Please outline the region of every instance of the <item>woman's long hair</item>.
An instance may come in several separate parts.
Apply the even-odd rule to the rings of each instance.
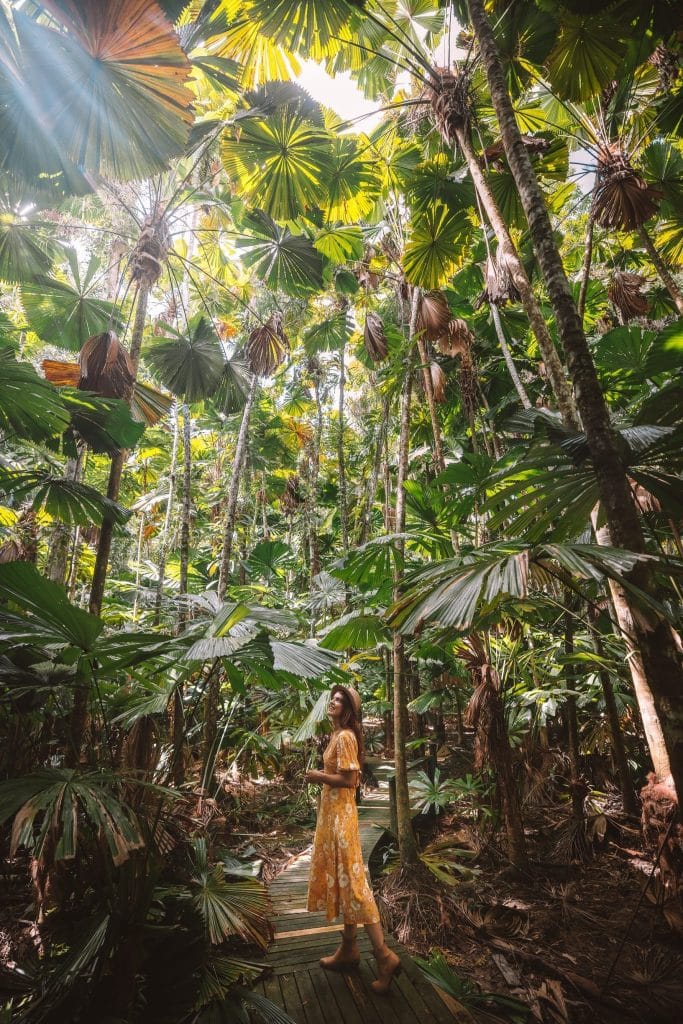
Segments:
[[[341,727],[352,731],[356,739],[358,751],[358,760],[361,772],[363,771],[364,763],[364,743],[362,727],[360,717],[356,715],[355,709],[347,692],[343,685],[337,684],[332,688],[330,696],[332,697],[335,693],[339,693],[343,696],[344,702],[344,711],[340,723]]]

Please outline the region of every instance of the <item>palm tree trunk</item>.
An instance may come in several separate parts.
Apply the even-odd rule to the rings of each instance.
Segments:
[[[247,438],[251,414],[258,384],[258,379],[255,373],[252,378],[237,440],[226,509],[218,589],[218,596],[220,600],[224,599],[230,572],[230,564],[242,466],[247,446]]]
[[[394,747],[397,819],[400,862],[403,867],[417,863],[418,858],[416,842],[412,826],[407,772],[405,710],[407,703],[407,671],[403,635],[398,630],[393,633]],[[395,521],[394,532],[401,535],[405,527],[405,497],[404,484],[407,478],[408,468],[412,374],[410,365],[406,365],[401,400]],[[398,539],[399,563],[394,574],[394,599],[398,601],[402,577],[401,563],[404,553],[404,542]],[[415,338],[418,309],[418,289],[413,292],[409,331],[409,341]]]
[[[314,385],[316,405],[316,415],[311,454],[308,502],[308,517],[310,568],[310,581],[320,573],[320,548],[318,534],[317,511],[320,456],[323,428],[323,413],[321,392],[320,367],[315,369],[315,378]]]
[[[618,775],[618,779],[621,792],[624,811],[634,816],[638,815],[638,803],[628,760],[611,678],[608,672],[604,669],[600,669],[598,674],[601,682],[610,732],[612,751]],[[599,636],[594,626],[590,631],[591,644],[596,655],[600,658],[604,658],[604,650]]]
[[[586,297],[589,283],[592,260],[595,220],[593,204],[591,204],[586,231],[586,236],[580,289],[577,307],[577,311],[582,324],[584,319]]]
[[[185,403],[182,408],[183,422],[183,471],[180,544],[179,602],[178,621],[178,630],[182,631],[188,618],[189,609],[187,601],[192,498],[191,487],[192,483],[191,438],[191,417],[188,405]]]
[[[427,353],[422,337],[418,336],[417,341],[418,351],[421,363],[424,387],[428,405],[433,435],[433,460],[438,473],[445,471],[445,462],[443,454],[441,431],[437,411]]]
[[[632,499],[626,474],[592,358],[564,270],[543,196],[517,125],[495,39],[481,0],[468,0],[471,19],[484,65],[506,155],[527,219],[535,251],[554,311],[558,330],[572,379],[611,539],[614,546],[637,552],[645,552],[645,543],[638,512]],[[644,721],[653,712],[659,724],[665,750],[650,748],[656,771],[662,782],[672,781],[680,803],[683,799],[683,672],[671,628],[667,622],[650,609],[640,604],[635,614],[624,591],[614,603],[635,657],[638,653],[642,662],[645,692],[636,690]],[[648,566],[640,563],[630,574],[630,580],[646,594],[656,596],[656,585]]]
[[[164,521],[158,569],[158,578],[155,598],[154,625],[158,625],[160,621],[166,565],[170,543],[171,523],[176,484],[179,429],[178,404],[174,401],[172,412],[173,431],[171,457],[169,469],[169,489]]]
[[[475,153],[469,136],[463,128],[456,132],[458,144],[465,159],[479,199],[498,240],[499,251],[505,258],[541,352],[547,371],[549,381],[563,419],[578,427],[578,418],[573,396],[558,354],[525,270]]]
[[[105,515],[101,527],[89,601],[90,614],[99,615],[101,611],[113,533],[113,521]],[[148,302],[151,286],[141,282],[139,287],[129,353],[135,379],[137,373]],[[107,491],[107,497],[114,501],[118,500],[123,469],[128,457],[128,450],[121,450],[112,458]]]
[[[348,511],[346,469],[344,445],[344,434],[345,426],[344,415],[345,393],[345,343],[342,343],[339,355],[340,366],[338,412],[338,436],[337,440],[339,487],[339,506],[341,526],[342,550],[345,555],[349,549]]]
[[[382,403],[382,416],[376,442],[372,468],[366,492],[358,540],[359,545],[365,544],[369,538],[371,525],[372,513],[379,480],[385,443],[387,432],[390,403],[388,398],[384,397]]]
[[[135,594],[132,615],[133,621],[137,621],[140,595],[141,565],[142,553],[142,548],[144,536],[144,530],[146,517],[144,511],[141,511],[138,532],[136,548]]]
[[[492,319],[507,368],[514,386],[517,392],[524,409],[528,409],[532,408],[532,404],[524,386],[521,381],[510,350],[507,344],[499,312],[495,303],[491,303],[490,308]]]
[[[649,256],[662,281],[674,302],[679,313],[683,316],[683,293],[676,283],[672,275],[661,256],[657,250],[644,225],[639,228],[638,233]]]
[[[565,699],[565,708],[563,716],[566,727],[567,739],[567,749],[570,767],[570,781],[569,785],[573,819],[580,822],[585,817],[584,808],[585,798],[587,793],[581,770],[580,759],[578,718],[576,697],[568,693]],[[571,657],[574,652],[574,634],[572,614],[568,611],[565,615],[565,632],[564,643],[565,655]],[[568,662],[567,667],[567,689],[573,688],[575,680],[575,674]],[[570,595],[565,591],[565,602],[570,601]]]

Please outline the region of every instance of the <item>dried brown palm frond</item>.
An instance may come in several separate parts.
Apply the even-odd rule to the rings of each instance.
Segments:
[[[598,177],[594,197],[595,221],[602,227],[623,230],[636,230],[657,212],[661,191],[647,184],[640,174],[633,168],[618,143],[603,144],[598,153]]]
[[[129,354],[112,330],[89,337],[82,347],[79,355],[80,375],[78,386],[81,390],[91,391],[103,397],[114,398],[130,398],[135,378],[134,370]]]
[[[624,320],[627,321],[634,317],[645,315],[649,307],[649,303],[646,297],[642,294],[641,289],[646,282],[644,277],[636,273],[616,271],[613,275],[607,289],[608,298],[620,312]]]
[[[78,387],[81,374],[79,363],[64,362],[56,360],[44,359],[41,365],[45,376],[47,380],[59,387],[69,386],[74,388]]]
[[[683,957],[676,951],[660,946],[653,946],[645,950],[637,948],[624,972],[623,978],[627,985],[635,989],[634,994],[642,1000],[650,1013],[656,1008],[656,1019],[664,1019],[662,1011],[675,1014],[669,1019],[673,1019],[683,1004]]]
[[[474,337],[465,320],[457,318],[449,320],[446,332],[436,340],[436,347],[439,352],[446,356],[461,356],[468,351],[471,345],[474,341]]]
[[[303,503],[304,499],[302,492],[301,481],[298,474],[292,474],[287,480],[281,503],[283,509],[286,514],[291,514]]]
[[[289,350],[289,340],[283,329],[283,314],[276,310],[269,318],[266,323],[255,328],[251,332],[245,347],[245,353],[251,370],[258,376],[266,377],[272,375],[276,369],[280,366]]]
[[[429,341],[437,341],[447,330],[451,315],[446,299],[441,291],[424,292],[420,297],[418,310],[417,327]]]
[[[374,363],[379,363],[387,357],[388,351],[388,346],[385,334],[383,321],[377,313],[371,311],[367,313],[364,330],[364,342],[366,350],[368,354]]]
[[[677,81],[681,72],[681,60],[679,54],[675,51],[663,45],[658,45],[648,59],[648,62],[654,66],[659,73],[659,80],[661,88],[668,91]]]
[[[131,278],[146,287],[152,287],[161,275],[172,241],[168,225],[163,215],[148,215],[144,220],[140,234],[131,257]]]
[[[430,114],[431,120],[445,142],[453,145],[457,140],[457,135],[459,131],[468,129],[472,117],[470,95],[470,70],[451,70],[447,68],[435,68],[423,95],[430,104]]]
[[[359,284],[369,290],[373,290],[377,288],[380,282],[380,278],[379,274],[372,270],[371,271],[368,261],[361,264],[356,276]]]
[[[460,904],[460,908],[470,923],[477,929],[484,929],[488,934],[504,937],[522,937],[527,935],[530,929],[530,919],[528,913],[515,907],[500,903],[486,905]]]
[[[447,380],[446,375],[440,365],[436,361],[431,361],[429,367],[434,401],[438,403],[444,403],[446,395],[445,391]]]
[[[503,307],[508,301],[515,302],[520,301],[520,294],[514,282],[511,266],[507,254],[500,252],[496,256],[491,255],[487,259],[484,271],[485,287],[473,304],[478,308],[485,303]]]

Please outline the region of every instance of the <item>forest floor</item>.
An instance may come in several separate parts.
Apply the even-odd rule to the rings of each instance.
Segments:
[[[533,804],[527,803],[524,813],[531,869],[527,876],[512,871],[503,854],[503,837],[473,799],[464,799],[434,822],[423,818],[418,834],[423,852],[431,851],[435,866],[448,869],[449,857],[460,862],[453,884],[446,884],[422,867],[406,884],[399,875],[387,872],[394,852],[390,835],[377,849],[370,863],[383,919],[412,955],[425,956],[439,948],[462,985],[459,1000],[475,1021],[524,1020],[496,999],[514,997],[529,1006],[533,1019],[549,1024],[623,1024],[624,1020],[661,1024],[678,1024],[683,1018],[683,940],[668,926],[666,910],[658,900],[656,877],[642,896],[652,865],[642,850],[639,823],[624,816],[614,794],[590,805],[586,828],[578,834],[570,825],[568,808],[556,779]],[[315,823],[315,803],[303,783],[300,756],[293,754],[283,774],[270,778],[224,777],[217,801],[203,801],[204,825],[216,844],[246,863],[268,883],[311,842]],[[8,898],[0,912],[0,962],[23,961],[37,938],[27,911],[31,897],[29,887],[18,882],[16,863],[2,886]],[[465,776],[471,769],[470,751],[450,747],[450,757],[441,765],[441,778]]]

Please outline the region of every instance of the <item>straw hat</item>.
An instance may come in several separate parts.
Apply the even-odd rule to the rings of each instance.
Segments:
[[[354,710],[356,718],[360,721],[361,715],[361,698],[356,689],[349,685],[337,684],[332,688],[331,694],[338,692],[343,692],[348,698]]]

